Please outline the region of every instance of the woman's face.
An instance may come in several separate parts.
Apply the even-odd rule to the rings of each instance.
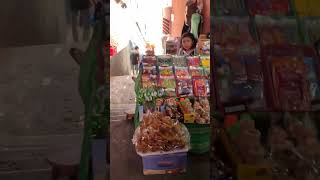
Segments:
[[[192,46],[193,42],[191,38],[190,37],[186,37],[182,39],[182,45],[183,49],[188,50],[190,50]]]

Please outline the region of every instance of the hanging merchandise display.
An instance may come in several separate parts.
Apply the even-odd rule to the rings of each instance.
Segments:
[[[225,113],[226,112],[239,111],[238,107],[241,107],[240,111],[248,108],[258,110],[265,110],[264,88],[261,64],[259,60],[258,55],[250,54],[245,54],[237,52],[225,50],[226,51],[216,51],[215,57],[216,59],[215,64],[216,68],[217,86],[218,97],[219,103]],[[235,111],[231,109],[236,108]]]
[[[214,33],[213,31],[214,47],[216,49],[228,49],[235,50],[239,51],[239,49],[242,51],[254,52],[258,50],[258,47],[256,41],[255,42],[256,35],[252,28],[250,28],[250,22],[248,17],[216,17],[214,20]]]
[[[244,1],[242,0],[213,0],[213,11],[214,15],[219,16],[240,16],[245,15],[247,14],[245,8]]]
[[[263,49],[262,56],[266,74],[265,76],[268,88],[272,89],[272,93],[269,93],[272,106],[277,110],[290,111],[304,111],[317,110],[319,101],[319,59],[313,47],[303,46],[272,46]]]
[[[286,16],[293,15],[293,10],[292,12],[291,4],[290,0],[249,0],[245,0],[246,6],[248,8],[249,14],[253,16],[258,15],[269,15]]]
[[[255,16],[255,21],[259,35],[260,43],[263,46],[269,45],[290,44],[300,44],[303,42],[302,38],[299,33],[297,20],[295,18],[287,17],[279,17],[275,18],[264,16]]]

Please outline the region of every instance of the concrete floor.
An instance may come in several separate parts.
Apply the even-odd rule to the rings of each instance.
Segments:
[[[134,125],[133,121],[126,121],[124,111],[136,108],[134,100],[135,96],[134,91],[134,84],[130,77],[126,76],[111,77],[111,124],[110,128],[111,132],[111,148],[110,177],[111,179],[142,180],[142,179],[149,180],[191,180],[195,179],[208,180],[210,179],[210,161],[209,154],[201,155],[202,156],[189,154],[188,157],[188,166],[187,173],[178,175],[163,175],[143,176],[142,161],[141,157],[136,154],[134,147],[131,141],[134,131]]]
[[[0,49],[0,92],[1,96],[0,101],[0,179],[9,180],[15,180],[25,176],[26,179],[41,180],[50,179],[50,166],[43,160],[54,152],[58,152],[71,147],[80,147],[82,136],[82,129],[80,121],[80,117],[83,113],[83,106],[77,88],[79,68],[68,54],[69,46],[61,44],[54,44],[52,45],[31,46],[25,47]]]

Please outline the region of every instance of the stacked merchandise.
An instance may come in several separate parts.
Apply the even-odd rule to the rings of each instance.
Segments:
[[[239,4],[233,4],[228,1],[214,1],[214,7],[213,30],[215,74],[214,73],[217,98],[217,106],[221,113],[220,117],[215,117],[215,129],[219,130],[214,132],[214,156],[213,167],[217,172],[213,179],[230,179],[230,177],[238,179],[320,179],[320,161],[319,124],[315,120],[319,118],[320,86],[320,61],[319,57],[320,47],[320,21],[318,17],[305,17],[306,15],[317,16],[320,1],[303,0],[249,0],[237,1]],[[234,11],[232,7],[241,6],[242,1],[250,17],[243,16],[238,12]],[[303,17],[299,18],[295,17],[296,14]]]
[[[209,151],[210,143],[209,129],[210,119],[210,107],[209,103],[210,91],[209,83],[210,71],[210,55],[202,55],[189,57],[169,55],[170,54],[154,56],[153,52],[148,51],[147,55],[143,57],[142,64],[139,75],[136,81],[137,107],[137,111],[136,122],[138,127],[135,132],[133,141],[135,145],[137,153],[141,156],[143,160],[144,174],[162,174],[182,172],[186,171],[186,164],[187,152],[203,153]],[[157,163],[164,159],[175,165],[173,166],[165,166]],[[209,51],[204,42],[200,48],[205,52]]]

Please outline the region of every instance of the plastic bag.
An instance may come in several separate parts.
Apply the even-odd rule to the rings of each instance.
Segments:
[[[137,153],[143,156],[165,153],[184,151],[188,151],[190,148],[190,136],[188,131],[186,127],[182,124],[177,121],[173,120],[169,117],[162,114],[162,113],[157,112],[144,116],[143,120],[140,125],[135,131],[132,141],[135,146]]]
[[[179,79],[184,79],[192,77],[190,76],[189,71],[187,67],[175,67],[175,74],[178,80]]]
[[[177,95],[181,97],[189,96],[193,96],[193,91],[192,80],[190,79],[177,79]]]
[[[172,57],[171,55],[159,55],[161,56],[157,56],[157,60],[158,66],[168,67],[169,66],[173,66],[173,62]]]
[[[159,70],[160,78],[172,78],[174,77],[173,68],[172,66],[167,66],[169,67],[159,67]]]
[[[179,67],[187,67],[187,63],[186,58],[185,56],[173,56],[173,59],[172,59],[174,66]]]

